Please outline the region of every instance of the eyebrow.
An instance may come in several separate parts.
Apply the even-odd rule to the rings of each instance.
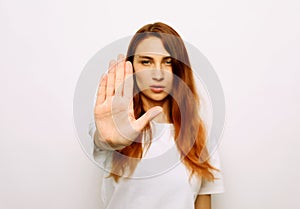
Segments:
[[[138,58],[144,59],[148,59],[153,60],[153,58],[149,56],[138,55],[137,54]],[[163,57],[163,60],[171,58],[172,60],[172,57],[170,56],[165,56],[167,57]]]

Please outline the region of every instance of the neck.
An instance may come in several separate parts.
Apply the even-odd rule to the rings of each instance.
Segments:
[[[163,112],[161,113],[153,119],[155,122],[162,123],[170,123],[171,119],[170,118],[170,100],[168,97],[161,101],[158,101],[150,100],[143,95],[141,95],[141,97],[143,105],[144,110],[147,111],[151,108],[157,106],[161,106],[163,110]]]

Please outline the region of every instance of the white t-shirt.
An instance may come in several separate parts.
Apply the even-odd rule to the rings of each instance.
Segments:
[[[180,156],[174,141],[174,128],[172,124],[158,123],[153,121],[150,123],[152,132],[152,142],[149,148],[144,154],[141,160],[134,171],[133,175],[129,178],[121,178],[117,184],[112,177],[106,178],[110,171],[112,151],[106,151],[100,150],[92,143],[91,152],[93,158],[105,171],[102,179],[101,198],[105,209],[154,209],[158,208],[187,209],[194,209],[194,202],[198,194],[212,194],[224,192],[223,180],[220,172],[213,172],[217,179],[213,182],[209,182],[204,179],[200,180],[193,176],[189,181],[189,172],[185,166],[180,160]],[[211,164],[220,170],[220,160],[216,151],[211,158]],[[90,131],[90,135],[92,141],[95,130],[95,125],[91,122]]]

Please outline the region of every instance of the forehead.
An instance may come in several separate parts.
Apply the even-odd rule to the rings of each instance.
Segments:
[[[151,54],[155,55],[170,56],[170,55],[166,50],[164,47],[162,42],[161,39],[160,39],[156,37],[149,37],[141,41],[138,45],[136,49],[135,54],[140,55]]]

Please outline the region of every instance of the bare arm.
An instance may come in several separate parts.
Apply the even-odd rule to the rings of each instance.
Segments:
[[[198,195],[195,201],[195,209],[211,209],[211,195],[209,194],[205,195]]]

